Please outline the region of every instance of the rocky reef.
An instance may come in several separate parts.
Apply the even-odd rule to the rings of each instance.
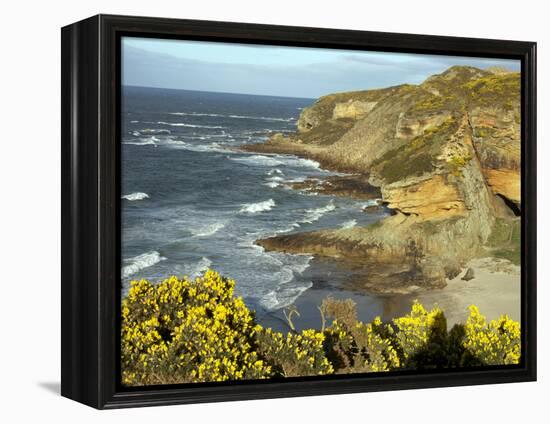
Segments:
[[[442,287],[447,279],[457,275],[464,263],[473,258],[502,251],[496,239],[509,242],[505,247],[507,258],[519,258],[519,243],[515,246],[500,233],[517,230],[521,204],[520,175],[520,77],[518,73],[477,69],[472,67],[455,66],[416,85],[404,85],[383,89],[332,94],[322,97],[301,113],[295,134],[284,136],[277,134],[265,143],[247,146],[248,150],[276,153],[290,153],[318,160],[323,167],[354,174],[347,180],[318,184],[320,192],[366,198],[380,197],[394,214],[366,228],[334,229],[280,236],[257,241],[263,248],[294,253],[307,253],[338,258],[349,266],[364,268],[365,272],[352,283],[358,288],[385,293],[408,292],[421,288]]]

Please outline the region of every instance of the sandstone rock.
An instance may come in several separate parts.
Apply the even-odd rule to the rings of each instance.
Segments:
[[[271,136],[270,141],[272,143],[283,143],[288,140],[286,138],[283,134],[279,133],[276,133]]]
[[[304,190],[318,194],[350,197],[359,200],[368,200],[380,198],[381,194],[379,188],[368,183],[368,178],[363,175],[346,175],[344,176],[330,176],[323,179],[309,178],[301,182],[289,183],[292,188],[298,190]]]
[[[424,219],[445,218],[449,218],[455,216],[465,216],[466,210],[463,199],[455,185],[447,181],[442,175],[437,175],[422,181],[416,181],[387,185],[382,188],[382,193],[384,201],[388,202],[389,208],[398,210],[405,214],[414,214]]]
[[[519,73],[486,71],[471,67],[455,66],[417,86],[405,85],[376,90],[333,94],[322,97],[311,106],[303,110],[297,125],[296,135],[249,147],[258,151],[296,154],[318,160],[325,168],[361,174],[368,183],[379,186],[383,200],[395,214],[371,226],[319,231],[287,235],[259,241],[266,249],[328,256],[350,262],[354,269],[364,269],[364,276],[355,278],[355,286],[368,290],[386,292],[407,292],[412,285],[424,288],[441,287],[447,278],[456,277],[466,262],[480,253],[490,236],[497,216],[502,216],[505,207],[516,213],[520,203],[520,89]],[[356,183],[347,182],[337,189],[343,193]]]
[[[521,179],[520,170],[504,169],[485,169],[483,173],[486,177],[487,181],[493,192],[502,196],[515,204],[519,209],[521,201]]]
[[[303,109],[299,119],[297,125],[298,132],[306,132],[318,126],[322,121],[322,117],[313,107],[309,107]]]
[[[367,102],[356,100],[351,100],[344,103],[336,103],[334,107],[332,119],[350,118],[355,120],[360,119],[364,117],[376,106],[377,102]]]
[[[421,117],[408,117],[406,113],[404,112],[400,114],[396,127],[395,137],[402,139],[410,139],[418,136],[422,134],[426,131],[438,127],[451,117],[451,113],[445,111]]]

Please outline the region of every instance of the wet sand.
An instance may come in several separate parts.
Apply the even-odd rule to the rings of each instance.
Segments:
[[[297,330],[301,330],[310,328],[321,329],[321,316],[318,308],[326,297],[331,297],[341,300],[352,299],[356,304],[358,319],[365,322],[372,321],[376,316],[380,316],[384,320],[388,321],[395,317],[404,315],[408,312],[414,299],[413,295],[390,295],[369,293],[363,290],[353,290],[341,282],[347,277],[353,277],[353,270],[343,266],[341,262],[328,258],[314,258],[309,267],[301,277],[307,280],[312,281],[313,285],[295,300],[294,305],[300,313],[299,317],[294,315],[292,320]],[[283,313],[283,309],[279,309],[261,317],[259,321],[263,325],[285,333],[289,328]]]
[[[520,276],[518,267],[505,260],[489,258],[471,260],[457,277],[447,281],[446,288],[421,291],[412,294],[384,295],[364,293],[348,290],[334,285],[331,281],[334,274],[341,271],[330,261],[318,260],[310,267],[316,270],[316,277],[313,281],[313,286],[299,297],[294,303],[301,316],[293,315],[293,322],[297,330],[310,328],[321,329],[321,317],[318,309],[323,299],[330,296],[337,299],[352,299],[357,305],[358,319],[366,323],[378,316],[387,322],[394,318],[407,314],[416,298],[428,309],[436,304],[443,309],[447,318],[449,328],[456,323],[464,323],[468,316],[468,306],[475,303],[488,320],[495,319],[504,314],[515,320],[520,321]],[[282,309],[267,314],[260,319],[260,323],[275,330],[286,332],[289,328]],[[460,279],[469,267],[474,270],[474,279],[467,281]]]

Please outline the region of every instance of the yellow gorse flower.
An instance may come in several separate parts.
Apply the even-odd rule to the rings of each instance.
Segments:
[[[416,301],[409,314],[384,324],[379,316],[370,323],[357,322],[355,313],[350,313],[350,303],[342,303],[347,314],[342,320],[336,315],[331,325],[322,331],[311,329],[284,334],[256,324],[254,313],[247,308],[242,298],[234,296],[235,281],[221,276],[215,271],[207,270],[202,277],[194,279],[171,277],[155,285],[145,280],[133,281],[121,306],[122,377],[124,385],[136,385],[220,381],[277,377],[306,376],[359,372],[382,372],[405,368],[474,365],[516,364],[520,362],[521,348],[520,324],[504,316],[488,323],[475,306],[470,306],[470,316],[465,324],[448,331],[443,311],[436,307],[429,311]]]

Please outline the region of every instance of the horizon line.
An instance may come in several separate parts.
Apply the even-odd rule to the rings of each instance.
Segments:
[[[184,91],[197,92],[217,94],[226,94],[241,95],[250,96],[273,97],[294,99],[315,100],[320,97],[301,97],[287,96],[268,94],[257,94],[237,92],[219,91],[197,90],[188,89],[184,88],[162,87],[145,86],[129,84],[128,85],[122,84],[121,85],[122,88],[137,88],[154,89],[167,90]]]

